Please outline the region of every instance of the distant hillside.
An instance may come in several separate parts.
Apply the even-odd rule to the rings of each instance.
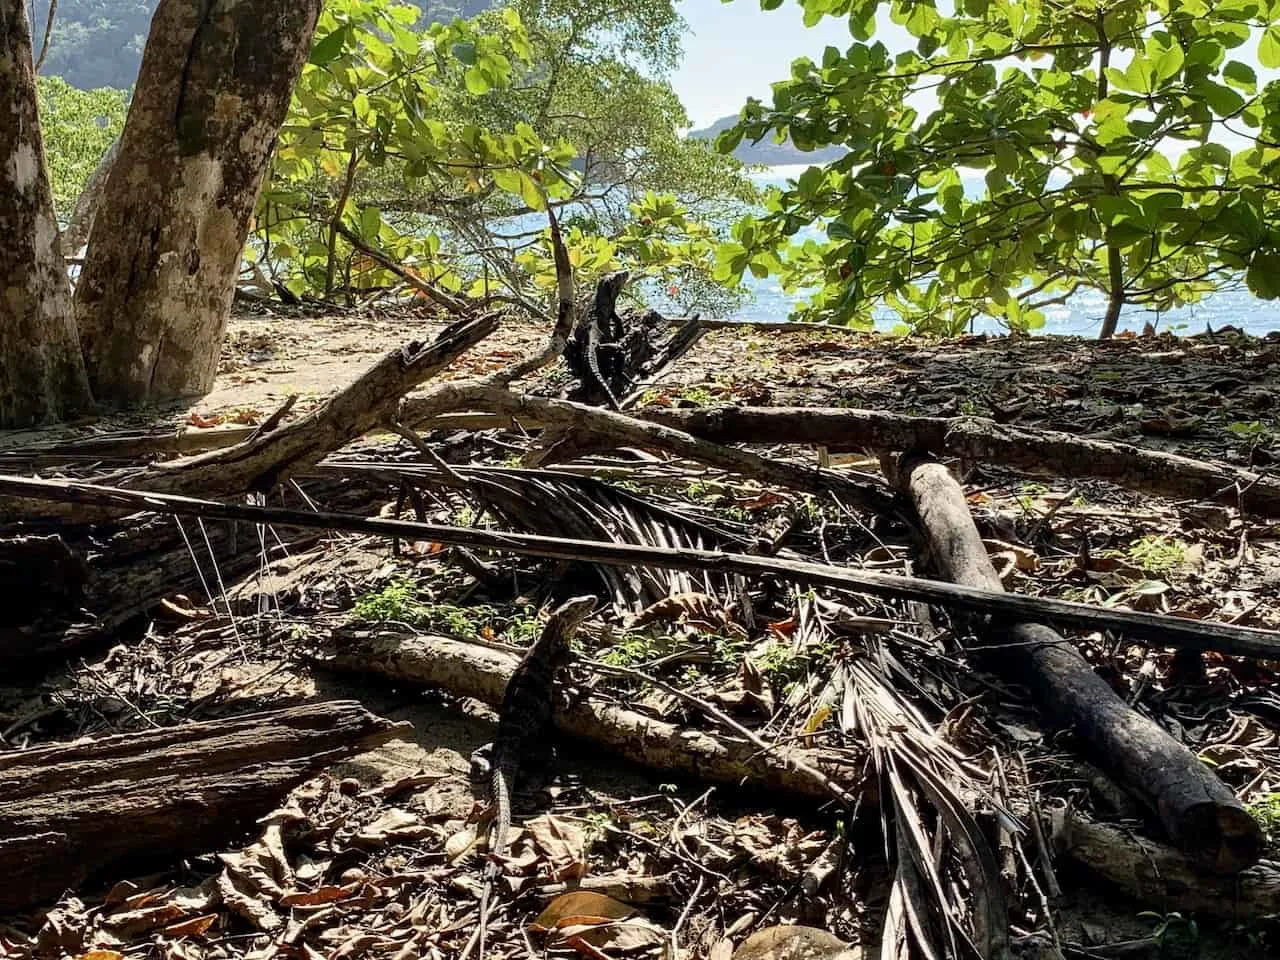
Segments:
[[[848,153],[844,148],[832,146],[809,152],[800,151],[789,140],[781,144],[775,143],[771,135],[755,145],[744,141],[736,148],[733,155],[743,163],[768,165],[807,164],[825,164],[838,159]],[[713,140],[723,131],[735,125],[738,119],[737,114],[719,119],[709,127],[689,132],[689,136],[696,139]]]
[[[74,86],[84,89],[103,87],[128,88],[134,84],[157,0],[58,0],[50,50],[41,74],[60,76]],[[416,5],[427,12],[432,20],[472,16],[492,6],[492,0],[420,0]],[[34,0],[32,31],[37,49],[43,38],[49,0]]]

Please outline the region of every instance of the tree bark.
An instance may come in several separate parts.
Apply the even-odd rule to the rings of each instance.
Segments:
[[[854,780],[862,768],[862,757],[783,744],[767,752],[744,740],[686,728],[627,709],[605,697],[586,695],[558,705],[553,719],[558,730],[593,748],[600,748],[649,769],[737,786],[747,785],[772,791],[826,800],[832,797],[823,777],[845,782]],[[388,627],[365,630],[346,628],[335,631],[314,657],[319,665],[338,672],[387,677],[393,680],[442,688],[454,695],[472,697],[496,707],[500,704],[507,684],[520,656],[448,637],[416,634]]]
[[[135,93],[101,208],[91,230],[88,257],[76,291],[76,308],[91,384],[100,401],[113,407],[200,394],[211,389],[243,251],[263,174],[308,51],[321,0],[265,0],[259,3],[231,3],[212,0],[161,0],[153,19]]]
[[[0,0],[0,428],[22,428],[83,413],[93,406],[73,319],[70,288],[58,243],[58,233],[39,123],[29,24],[23,0]]]
[[[408,726],[378,718],[353,701],[335,701],[237,717],[10,753],[0,758],[0,869],[6,880],[0,887],[0,912],[19,910],[48,901],[111,866],[143,860],[164,863],[223,844],[273,808],[291,788],[336,761],[404,735]]]
[[[1264,843],[1259,826],[1224,783],[1188,750],[1147,717],[1128,707],[1093,670],[1076,648],[1051,629],[1039,624],[1007,620],[986,626],[997,646],[983,661],[1010,682],[1029,686],[1036,703],[1054,724],[1075,732],[1090,748],[1094,759],[1156,814],[1175,845],[1204,866],[1221,873],[1237,873],[1259,860]],[[963,490],[942,464],[908,455],[898,467],[899,485],[915,506],[934,564],[946,578],[963,585],[997,591],[1004,589],[969,513]]]

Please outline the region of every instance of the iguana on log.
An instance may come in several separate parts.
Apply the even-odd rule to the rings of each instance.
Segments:
[[[612,409],[619,410],[620,404],[600,367],[600,356],[602,351],[612,351],[615,355],[622,349],[623,323],[617,312],[617,299],[630,277],[628,271],[619,271],[605,277],[598,283],[595,294],[575,333],[575,342],[591,376],[607,398]]]
[[[568,658],[570,641],[583,621],[595,607],[595,597],[583,596],[568,600],[554,611],[538,639],[528,650],[514,671],[504,694],[497,733],[493,743],[476,751],[472,758],[473,775],[488,772],[490,801],[494,811],[480,897],[478,929],[479,960],[483,960],[490,898],[502,871],[501,860],[505,855],[511,823],[511,797],[519,779],[537,773],[537,766],[546,762],[548,741],[552,725],[555,674]]]

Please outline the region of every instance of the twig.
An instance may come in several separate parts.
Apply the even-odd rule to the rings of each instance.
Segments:
[[[58,4],[58,0],[49,0],[49,6],[40,53],[34,65],[33,72],[38,74],[50,50],[52,33]]]

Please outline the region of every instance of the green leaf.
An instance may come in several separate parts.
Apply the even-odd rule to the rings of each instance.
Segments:
[[[1269,300],[1280,298],[1280,253],[1269,251],[1260,251],[1253,256],[1246,273],[1245,278],[1248,288],[1258,297]]]
[[[1180,46],[1175,43],[1159,53],[1154,60],[1155,77],[1159,80],[1167,80],[1178,74],[1183,67],[1184,55]]]
[[[1270,25],[1264,32],[1259,41],[1258,54],[1260,64],[1267,69],[1274,69],[1280,67],[1280,27]]]
[[[470,66],[474,65],[477,60],[477,56],[476,45],[471,42],[456,42],[452,48],[452,52],[455,58],[465,65]]]
[[[465,71],[464,82],[468,92],[477,96],[483,95],[491,90],[492,86],[482,70],[476,67],[470,67]]]
[[[377,240],[381,226],[380,210],[374,206],[369,206],[362,209],[360,219],[360,236],[367,241]]]
[[[1257,75],[1251,66],[1240,61],[1232,60],[1227,63],[1223,70],[1223,75],[1229,84],[1238,88],[1251,95],[1255,93],[1257,88]]]
[[[343,25],[334,30],[313,44],[309,59],[310,63],[317,66],[323,66],[335,60],[341,55],[348,32],[347,26]]]
[[[520,193],[526,205],[532,210],[541,211],[547,207],[541,190],[529,174],[523,171],[519,171],[520,185]]]

